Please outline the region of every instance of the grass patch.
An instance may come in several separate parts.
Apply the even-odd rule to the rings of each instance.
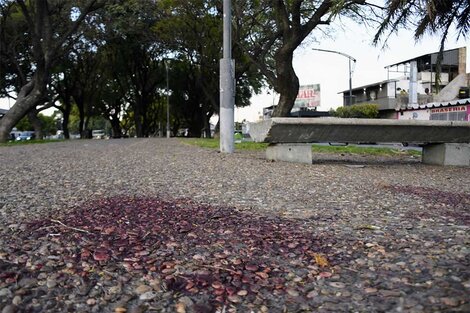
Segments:
[[[347,146],[333,146],[312,144],[312,151],[315,153],[342,153],[349,154],[372,155],[391,155],[389,156],[404,154],[418,156],[422,155],[420,151],[412,150],[403,150],[395,148],[379,147],[365,147],[349,145]],[[183,138],[179,140],[186,144],[198,146],[204,148],[215,149],[219,149],[219,139],[213,139],[187,138]],[[266,143],[242,142],[240,143],[235,143],[235,149],[244,150],[264,150],[269,145]]]
[[[211,138],[212,139],[194,138],[180,138],[180,142],[191,145],[202,147],[202,148],[219,149],[219,140]],[[235,143],[235,149],[244,150],[264,150],[269,145],[266,143],[244,142]]]
[[[5,143],[0,143],[0,146],[14,146],[23,145],[36,144],[40,144],[56,142],[62,142],[66,140],[62,139],[44,139],[46,140],[32,139],[34,140],[15,141],[9,141]]]
[[[215,149],[219,148],[219,140],[215,139],[190,138],[180,138],[179,141],[183,143],[200,147],[205,148]]]
[[[392,155],[405,154],[418,156],[421,155],[421,152],[416,150],[403,150],[395,148],[381,147],[365,147],[352,145],[344,146],[334,146],[312,145],[312,151],[318,153],[342,153],[349,154],[372,155]]]

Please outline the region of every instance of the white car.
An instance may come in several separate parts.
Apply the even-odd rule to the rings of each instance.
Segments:
[[[92,138],[95,139],[104,139],[105,137],[105,131],[103,130],[92,130]]]
[[[30,135],[21,135],[15,138],[17,139],[14,140],[19,141],[24,141],[31,140],[32,138],[32,136]]]

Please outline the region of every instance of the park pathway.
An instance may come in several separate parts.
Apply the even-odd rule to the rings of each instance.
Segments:
[[[229,155],[185,144],[177,139],[118,139],[114,140],[76,140],[68,142],[0,147],[0,304],[1,312],[216,312],[351,312],[470,312],[470,168],[428,166],[400,157],[370,158],[327,155],[310,165],[265,161],[262,152],[239,152]]]

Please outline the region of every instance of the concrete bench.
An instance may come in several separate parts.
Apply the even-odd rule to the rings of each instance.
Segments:
[[[272,118],[272,119],[250,124],[248,129],[253,141],[269,143],[266,153],[267,159],[303,163],[312,163],[312,155],[311,144],[324,142],[347,143],[363,143],[367,142],[380,143],[401,143],[416,144],[423,147],[422,162],[428,164],[470,166],[470,122],[460,121],[391,120],[385,119],[350,119],[328,118]]]

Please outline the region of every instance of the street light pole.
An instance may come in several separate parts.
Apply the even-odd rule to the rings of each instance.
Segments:
[[[348,57],[349,67],[349,97],[348,104],[351,105],[352,103],[352,75],[351,62],[351,58]]]
[[[352,103],[352,71],[351,62],[352,60],[355,64],[356,63],[356,59],[351,56],[341,52],[331,50],[327,50],[323,49],[312,48],[312,50],[324,52],[334,53],[339,54],[348,58],[349,60],[349,94],[348,105],[351,105]]]
[[[168,63],[167,65],[168,60],[165,60],[164,63],[165,63],[166,73],[166,84],[167,102],[167,116],[166,133],[166,137],[169,138],[170,138],[170,110],[169,91],[169,78]]]
[[[235,68],[234,62],[231,51],[232,47],[231,28],[231,0],[223,0],[223,59],[220,60],[220,110],[219,114],[220,118],[220,152],[225,153],[233,153],[234,149],[234,106],[235,100],[234,96],[235,84],[234,74]]]

